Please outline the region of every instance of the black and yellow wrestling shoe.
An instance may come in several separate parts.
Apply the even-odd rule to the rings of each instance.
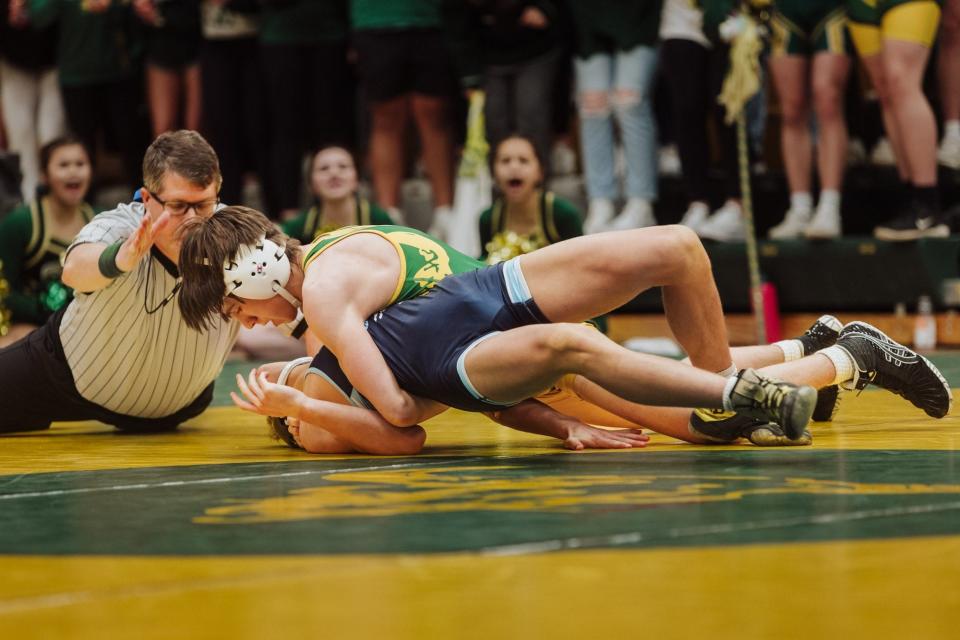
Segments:
[[[722,410],[698,409],[692,413],[688,427],[690,433],[712,442],[726,444],[733,443],[744,437],[755,445],[765,447],[788,446],[806,446],[812,444],[812,435],[805,429],[798,439],[789,439],[779,426],[773,423]]]
[[[801,335],[796,339],[802,344],[804,356],[808,356],[822,349],[832,346],[836,343],[843,325],[836,317],[829,315],[823,315]],[[819,390],[817,403],[811,419],[816,422],[832,421],[839,408],[840,390],[837,385],[832,385]]]
[[[817,391],[811,386],[793,384],[770,378],[750,368],[739,371],[729,392],[729,408],[737,413],[764,421],[772,422],[780,426],[787,437],[791,439],[801,438],[805,428],[809,422],[817,402]]]
[[[851,322],[843,327],[836,345],[850,355],[854,363],[854,375],[852,381],[842,386],[860,390],[871,384],[890,391],[903,397],[932,417],[941,419],[948,414],[952,405],[952,394],[949,384],[937,368],[925,357],[894,341],[877,328],[863,322]]]

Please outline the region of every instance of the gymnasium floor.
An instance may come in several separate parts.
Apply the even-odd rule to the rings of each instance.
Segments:
[[[960,609],[960,421],[928,419],[896,396],[877,391],[846,395],[835,423],[814,426],[814,447],[766,450],[750,446],[697,447],[655,436],[646,450],[569,453],[550,440],[506,430],[473,415],[451,412],[428,424],[428,452],[417,457],[313,456],[286,449],[265,438],[263,420],[225,405],[229,383],[219,385],[218,407],[171,435],[129,437],[92,422],[57,426],[46,432],[0,438],[0,638],[551,638],[770,638],[919,639],[958,638]],[[960,380],[960,354],[934,357],[949,379]]]

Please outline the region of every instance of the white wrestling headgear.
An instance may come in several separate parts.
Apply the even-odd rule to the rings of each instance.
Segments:
[[[266,300],[279,295],[296,308],[300,308],[301,303],[285,289],[291,273],[291,266],[284,248],[263,236],[255,244],[240,247],[234,259],[224,262],[224,279],[226,287],[226,295],[234,295],[243,299],[258,300]]]

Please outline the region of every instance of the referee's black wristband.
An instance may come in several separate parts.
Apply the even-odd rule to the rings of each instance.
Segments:
[[[98,263],[98,267],[100,272],[105,278],[114,279],[126,273],[118,268],[116,264],[116,257],[123,243],[123,240],[119,240],[104,249],[99,258]]]

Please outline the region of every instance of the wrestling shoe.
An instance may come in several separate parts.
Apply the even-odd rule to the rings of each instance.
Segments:
[[[803,344],[803,355],[808,356],[822,349],[832,346],[836,343],[843,325],[836,317],[829,315],[823,315],[800,336],[796,338]]]
[[[835,345],[843,325],[836,317],[829,315],[823,315],[801,335],[797,338],[803,346],[803,355],[808,356],[820,350]],[[837,385],[832,385],[818,390],[817,403],[812,416],[813,421],[820,422],[831,421],[839,408],[840,393]]]
[[[813,387],[796,385],[767,377],[750,368],[739,371],[729,394],[730,409],[735,412],[761,420],[773,422],[781,427],[785,435],[791,439],[798,439],[802,437],[804,429],[809,422],[817,402],[817,392]]]
[[[812,435],[805,429],[798,439],[789,439],[777,424],[722,410],[698,409],[692,413],[688,426],[690,433],[714,443],[732,443],[742,438],[746,438],[755,445],[767,447],[780,446],[804,446],[812,444]]]
[[[952,403],[952,393],[948,383],[936,367],[926,358],[891,339],[880,330],[864,322],[850,322],[841,330],[837,345],[850,355],[855,365],[852,382],[842,384],[846,388],[861,390],[870,384],[883,388],[903,397],[932,417],[941,418],[949,413]]]
[[[831,385],[817,390],[817,401],[812,416],[812,420],[816,422],[828,422],[833,420],[839,409],[841,395],[840,390],[838,385]]]

